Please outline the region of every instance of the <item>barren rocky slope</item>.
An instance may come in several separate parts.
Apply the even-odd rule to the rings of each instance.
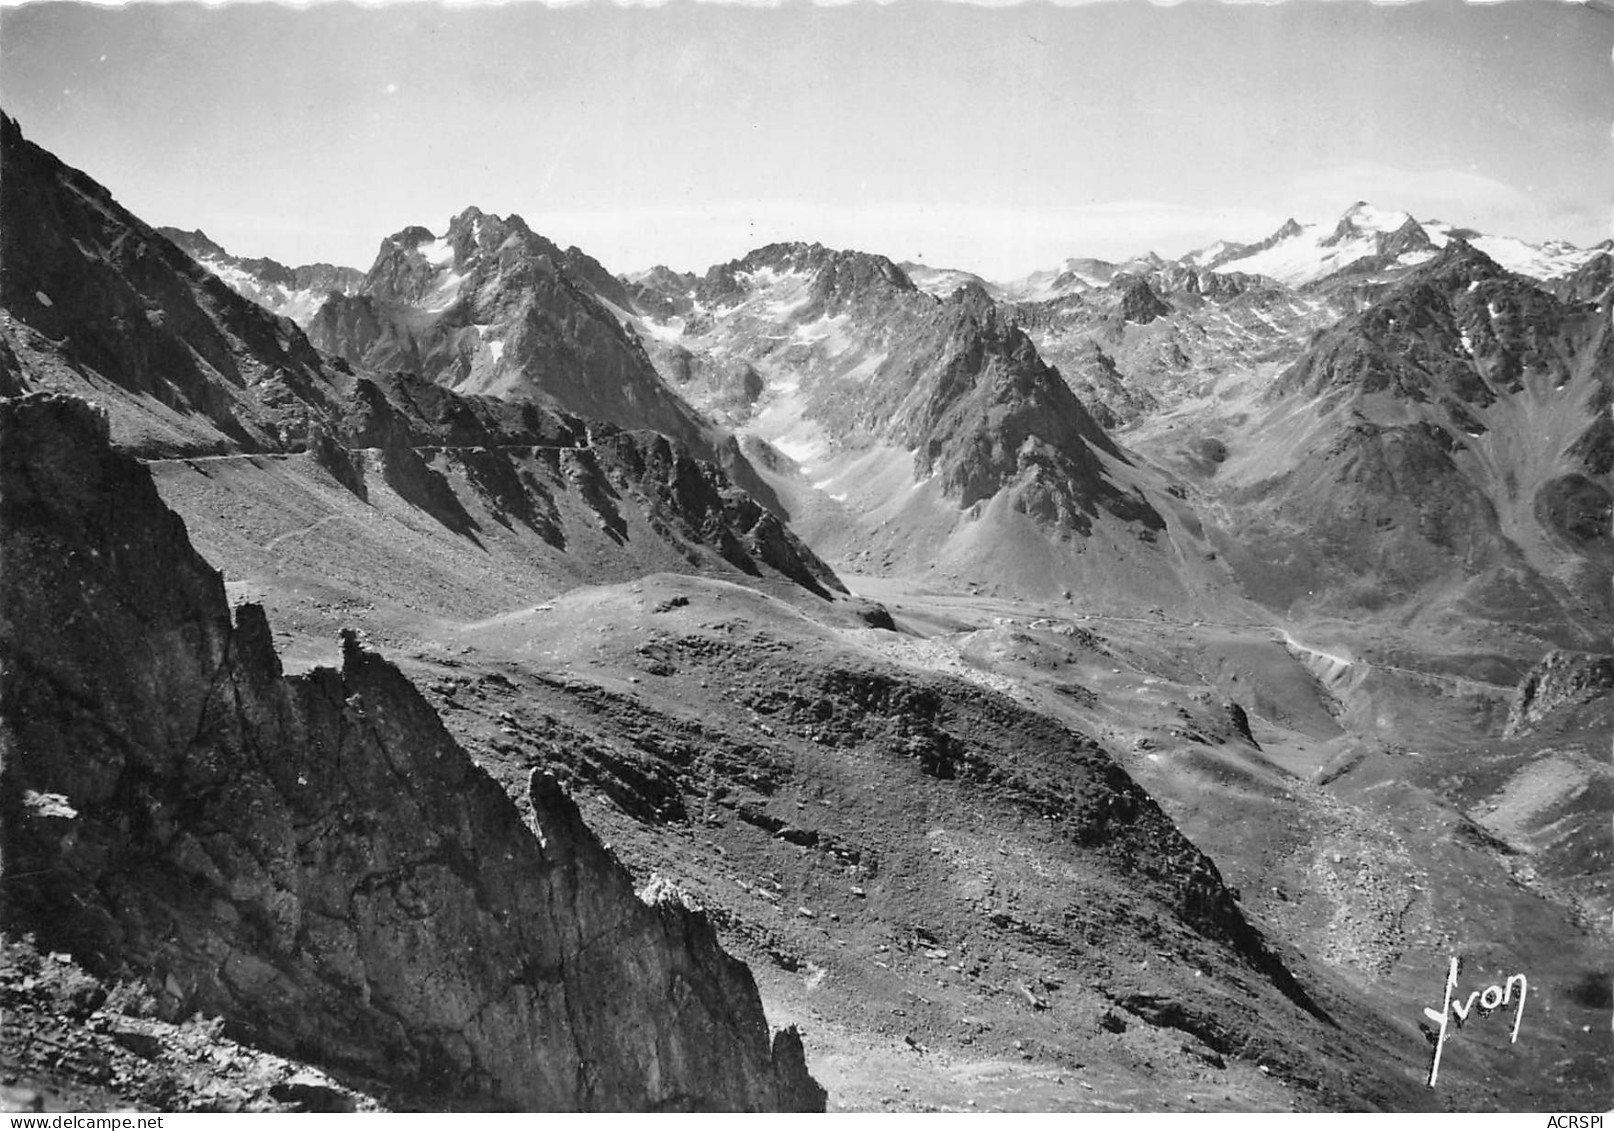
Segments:
[[[440,651],[409,662],[452,726],[508,786],[535,764],[557,764],[633,867],[670,876],[697,894],[763,975],[771,1006],[806,1020],[812,1057],[834,1059],[847,1043],[923,1085],[928,1102],[962,1106],[970,1088],[937,1084],[949,1063],[1019,1061],[1027,1079],[1049,1083],[1033,1106],[1069,1107],[1104,1106],[1276,1105],[1417,1105],[1414,1074],[1394,1067],[1397,1036],[1305,966],[1301,984],[1245,916],[1218,872],[1093,741],[1000,693],[902,665],[896,632],[830,626],[784,604],[730,584],[662,574],[622,586],[581,588],[538,607],[466,626]],[[838,1066],[854,1107],[898,1095]],[[1009,1074],[974,1096],[981,1105],[1014,1110]],[[1341,1027],[1356,1035],[1349,1055],[1336,1048]]]
[[[55,387],[86,392],[108,405],[117,444],[140,454],[276,450],[306,443],[310,427],[334,398],[337,377],[292,323],[265,314],[117,204],[105,188],[28,141],[11,117],[0,117],[0,281],[0,393],[13,394],[25,388]]]
[[[418,378],[389,374],[362,377],[313,349],[297,327],[234,292],[117,204],[105,189],[26,140],[7,118],[0,175],[6,221],[0,309],[0,381],[11,392],[53,388],[92,398],[107,411],[116,446],[160,461],[152,468],[170,497],[206,501],[200,522],[228,515],[232,492],[275,500],[269,529],[233,530],[250,572],[287,580],[309,601],[366,606],[375,590],[365,577],[321,562],[322,539],[370,542],[372,559],[415,559],[419,585],[401,597],[419,611],[442,599],[440,582],[497,603],[586,579],[633,576],[650,569],[702,568],[788,578],[822,593],[841,589],[831,572],[762,504],[709,463],[677,439],[447,391]],[[241,563],[226,546],[214,548],[228,568]],[[439,528],[458,536],[426,549]]]
[[[770,1039],[749,972],[721,951],[707,922],[664,885],[636,898],[627,875],[593,836],[560,786],[540,771],[527,786],[530,829],[498,786],[471,763],[405,677],[349,635],[341,669],[284,677],[261,608],[228,609],[221,578],[190,548],[182,523],[162,505],[140,465],[109,450],[106,420],[80,401],[45,395],[0,405],[0,555],[4,747],[5,923],[99,972],[145,979],[171,1015],[218,1014],[231,1034],[451,1102],[552,1109],[822,1107],[793,1032]]]
[[[1197,519],[1175,503],[1170,479],[1139,465],[1106,434],[1061,376],[1046,364],[1011,312],[1002,311],[985,288],[968,283],[943,299],[925,293],[884,257],[803,244],[780,244],[713,268],[696,285],[669,273],[635,279],[643,312],[632,320],[670,382],[743,435],[796,527],[821,553],[861,567],[932,575],[937,582],[985,579],[1024,594],[1051,595],[1074,589],[1100,590],[1118,603],[1187,606],[1226,586]]]
[[[454,217],[441,238],[422,227],[410,227],[383,240],[375,262],[353,294],[332,294],[307,323],[314,345],[372,374],[403,369],[460,392],[536,402],[624,428],[659,431],[691,447],[699,457],[715,462],[769,506],[775,502],[732,441],[663,384],[637,339],[626,332],[611,310],[628,301],[623,285],[577,247],[564,251],[529,228],[519,216],[497,217],[472,207]]]
[[[1435,257],[1385,289],[1372,303],[1324,333],[1267,389],[1251,422],[1205,420],[1229,454],[1204,477],[1206,493],[1229,508],[1223,551],[1239,568],[1249,590],[1271,605],[1313,614],[1411,616],[1431,631],[1488,640],[1491,648],[1533,658],[1543,646],[1600,647],[1614,629],[1608,577],[1614,554],[1610,539],[1609,400],[1614,374],[1608,291],[1593,299],[1566,303],[1455,239]]]
[[[514,401],[465,395],[418,376],[327,368],[341,394],[293,451],[150,460],[149,472],[234,595],[263,600],[288,670],[337,659],[336,632],[359,624],[421,685],[451,735],[532,818],[531,772],[552,771],[641,882],[667,876],[707,907],[726,945],[751,962],[772,1021],[801,1021],[809,1062],[839,1108],[1055,1110],[1595,1107],[1606,1102],[1607,714],[1597,654],[1550,660],[1515,704],[1513,687],[1551,643],[1607,648],[1564,618],[1582,593],[1597,616],[1596,493],[1560,491],[1538,508],[1536,486],[1575,474],[1606,487],[1600,340],[1608,275],[1595,258],[1544,288],[1506,272],[1440,281],[1442,258],[1403,232],[1413,263],[1375,252],[1301,287],[1147,257],[1126,265],[1074,260],[1006,303],[982,285],[933,297],[881,257],[780,244],[699,277],[660,271],[613,281],[578,253],[545,251],[561,304],[539,318],[538,355],[565,348],[567,317],[599,321],[579,339],[656,358],[666,382],[739,431],[790,520],[865,598],[853,598],[784,525],[677,441],[567,416],[513,386]],[[509,267],[483,267],[488,217],[469,216],[474,254],[420,230],[401,242],[385,282],[416,315],[456,287],[449,309],[427,314],[445,381],[488,368],[507,322],[453,320],[520,308],[537,291],[509,289],[534,242],[516,238]],[[1466,955],[1468,978],[1529,974],[1532,1002],[1516,1046],[1498,1024],[1472,1024],[1446,1050],[1440,1090],[1429,1090],[1421,1008],[1437,998],[1450,954]],[[1306,556],[1304,490],[1314,489],[1337,533],[1385,512],[1406,519],[1383,565],[1413,586],[1397,605],[1343,561],[1330,573]],[[1385,479],[1330,446],[1359,411],[1382,433],[1434,424],[1465,445],[1426,498],[1417,476]],[[1460,613],[1496,552],[1552,600],[1470,620]],[[1511,468],[1518,487],[1465,553],[1419,509],[1504,496]],[[1356,222],[1331,245],[1296,225],[1269,244],[1372,251],[1383,241]],[[1474,380],[1493,390],[1483,441],[1451,431]],[[1366,535],[1337,542],[1339,554],[1375,551]],[[54,980],[16,991],[36,1010]],[[1088,384],[1065,356],[1091,361]]]

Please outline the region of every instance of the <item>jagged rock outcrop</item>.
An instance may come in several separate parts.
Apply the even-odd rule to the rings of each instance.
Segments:
[[[774,284],[782,277],[799,276],[808,281],[806,290],[791,312],[796,321],[805,322],[854,310],[860,318],[867,318],[919,291],[900,267],[885,256],[798,242],[773,244],[753,250],[743,258],[712,267],[694,290],[693,299],[710,309],[740,304],[757,289]]]
[[[1252,746],[1259,750],[1260,746],[1252,732],[1247,712],[1243,706],[1234,700],[1225,700],[1222,705],[1222,709],[1234,730]]]
[[[1171,295],[1182,294],[1198,296],[1217,301],[1225,301],[1235,298],[1260,285],[1261,281],[1255,277],[1236,272],[1226,273],[1194,268],[1178,263],[1169,263],[1149,275],[1146,279],[1158,294]],[[1169,308],[1162,313],[1170,314]]]
[[[1124,461],[1120,451],[1055,371],[1044,364],[1027,334],[1005,320],[984,290],[965,286],[937,310],[933,322],[883,369],[885,395],[896,399],[888,428],[899,443],[914,450],[918,475],[937,476],[944,493],[967,508],[1013,486],[1017,509],[1061,530],[1087,533],[1099,509],[1149,529],[1163,529],[1164,521],[1143,496],[1121,490],[1105,475],[1100,454]]]
[[[1574,652],[1555,650],[1550,652],[1527,673],[1515,693],[1504,731],[1504,736],[1513,736],[1530,730],[1556,711],[1585,704],[1614,695],[1614,655]]]
[[[759,575],[765,565],[819,596],[847,592],[832,570],[790,531],[789,527],[747,493],[734,489],[712,465],[695,460],[686,448],[657,433],[599,431],[592,437],[592,456],[608,481],[646,501],[648,512],[686,539],[711,546],[729,563],[749,575]]]
[[[405,368],[461,392],[539,401],[571,413],[628,428],[651,428],[715,453],[718,446],[706,424],[662,384],[642,346],[608,309],[631,301],[622,283],[576,248],[565,251],[529,228],[520,216],[499,217],[471,208],[454,217],[440,239],[423,227],[411,227],[385,239],[356,296],[332,299],[308,325],[314,344],[374,373]]]
[[[1377,218],[1371,206],[1364,201],[1359,201],[1344,213],[1330,234],[1319,241],[1321,247],[1333,247],[1357,241],[1368,240],[1373,242],[1376,254],[1367,258],[1378,258],[1387,262],[1404,253],[1435,250],[1435,245],[1430,239],[1426,230],[1412,217],[1408,216],[1392,230],[1386,231],[1371,221],[1365,222],[1367,217]],[[1290,231],[1289,236],[1297,235],[1299,231]]]
[[[1590,259],[1570,274],[1549,284],[1550,288],[1564,301],[1594,301],[1606,295],[1614,284],[1614,255],[1605,250]]]
[[[520,216],[499,217],[472,207],[453,218],[441,238],[416,225],[386,238],[356,295],[333,295],[309,322],[309,335],[314,344],[368,373],[408,370],[461,393],[532,402],[625,429],[657,431],[688,445],[698,457],[716,464],[767,508],[782,516],[778,501],[733,441],[665,385],[641,342],[618,318],[633,302],[627,286],[575,246],[565,251],[529,228]]]
[[[688,446],[655,432],[622,430],[608,424],[589,423],[531,402],[463,396],[407,373],[358,379],[339,426],[349,448],[379,449],[386,478],[397,492],[454,529],[467,528],[470,521],[444,476],[418,453],[450,448],[459,471],[503,511],[539,529],[548,526],[541,512],[549,500],[525,461],[551,460],[567,486],[595,509],[605,529],[625,538],[624,506],[636,506],[669,545],[708,548],[744,574],[759,576],[771,569],[821,597],[846,591],[836,574],[772,512],[710,462],[699,460]]]
[[[690,313],[693,307],[693,294],[700,281],[693,273],[676,272],[662,264],[648,270],[625,278],[623,282],[635,310],[663,321]]]
[[[284,676],[261,608],[243,605],[231,619],[221,577],[191,549],[182,522],[162,505],[144,468],[109,449],[106,419],[75,399],[39,395],[0,402],[0,814],[4,819],[3,920],[98,972],[145,980],[168,1015],[218,1014],[232,1035],[395,1085],[437,1103],[542,1109],[822,1109],[824,1094],[806,1073],[799,1039],[787,1032],[771,1041],[749,971],[718,948],[711,926],[664,887],[636,899],[628,876],[585,826],[567,796],[540,771],[530,783],[531,830],[501,788],[472,763],[407,679],[349,635],[341,668]]]
[[[1386,236],[1380,244],[1380,255],[1392,259],[1410,252],[1429,251],[1435,250],[1435,245],[1422,225],[1409,216],[1400,227]]]
[[[1146,324],[1157,318],[1171,313],[1171,308],[1154,292],[1146,279],[1132,279],[1123,287],[1118,306],[1118,314],[1124,321],[1142,324]]]

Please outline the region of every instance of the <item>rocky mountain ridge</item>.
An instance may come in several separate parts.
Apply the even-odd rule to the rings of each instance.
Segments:
[[[278,450],[306,443],[311,429],[339,395],[340,378],[291,322],[266,315],[117,203],[106,189],[25,139],[15,120],[0,116],[0,213],[8,218],[0,234],[0,392],[14,394],[29,386],[89,391],[111,411],[114,437],[123,448],[145,454]]]
[[[519,216],[500,218],[471,207],[452,219],[442,238],[416,226],[384,239],[376,259],[354,295],[333,298],[308,324],[313,344],[368,371],[408,370],[461,392],[540,401],[573,413],[630,428],[650,428],[714,453],[722,446],[708,425],[660,383],[639,342],[627,335],[606,304],[629,301],[623,285],[577,248],[564,251],[531,230]]]
[[[780,244],[714,268],[682,298],[669,293],[631,319],[672,384],[751,443],[763,444],[758,462],[800,528],[830,552],[870,553],[974,570],[988,536],[978,519],[1015,528],[1002,539],[1041,545],[1030,553],[1037,588],[1056,592],[1090,580],[1103,571],[1096,559],[1080,560],[1081,544],[1100,526],[1117,531],[1106,547],[1120,559],[1137,561],[1165,600],[1181,600],[1183,588],[1153,545],[1170,524],[1158,492],[1166,486],[1130,461],[1059,374],[1045,364],[1021,324],[1020,307],[1003,307],[984,287],[968,281],[944,298],[923,291],[896,265],[880,257],[804,244]],[[1117,274],[1115,286],[1126,312],[1139,319],[1151,317],[1160,301],[1143,281]],[[651,310],[685,310],[663,322]]]
[[[657,432],[624,430],[548,411],[537,404],[459,395],[408,373],[357,379],[338,430],[346,447],[331,454],[351,470],[353,490],[360,494],[368,449],[379,453],[382,473],[401,495],[456,522],[472,522],[450,482],[465,484],[458,492],[475,494],[506,527],[518,522],[551,541],[564,545],[556,498],[563,490],[577,494],[592,508],[606,534],[621,543],[628,541],[627,510],[641,509],[655,531],[696,565],[712,553],[747,576],[777,573],[820,597],[846,591],[837,576],[773,513],[737,487],[716,466],[696,459],[687,447]]]
[[[467,211],[439,238],[419,227],[389,239],[362,294],[331,303],[336,332],[371,355],[359,365],[318,356],[315,391],[280,403],[301,429],[146,448],[148,474],[232,592],[269,610],[229,622],[215,698],[276,709],[323,743],[386,744],[385,720],[414,717],[358,637],[333,653],[336,628],[360,625],[422,686],[453,739],[540,828],[557,820],[532,772],[553,771],[641,881],[668,874],[709,908],[726,944],[751,961],[773,1017],[809,1021],[808,1049],[854,1107],[892,1100],[893,1081],[955,1073],[970,1097],[1013,1106],[1506,1104],[1506,1079],[1534,1098],[1595,1093],[1607,1034],[1581,1039],[1607,905],[1607,718],[1579,659],[1527,674],[1546,649],[1606,650],[1612,403],[1607,255],[1544,283],[1510,270],[1464,235],[1360,207],[1330,226],[1287,225],[1259,250],[1333,257],[1339,268],[1302,285],[1208,266],[1226,247],[1180,261],[1069,262],[1042,281],[1052,298],[1011,301],[983,282],[806,243],[772,245],[699,276],[662,269],[622,279],[508,220]],[[1418,1078],[1422,1041],[1406,1013],[1458,950],[1496,968],[1529,968],[1541,1014],[1525,1051],[1468,1032],[1443,1070],[1462,1089],[1434,1095]],[[84,330],[123,342],[115,294],[130,283],[160,312],[169,255],[119,258],[145,234],[55,177],[48,204],[82,229]],[[8,277],[6,380],[102,397],[115,432],[135,436],[157,398],[73,365],[73,341],[31,329],[25,272]],[[694,439],[573,415],[540,386],[547,368],[611,378],[595,391],[630,426],[648,360]],[[296,327],[202,281],[201,292],[242,372],[299,350]],[[345,1072],[369,1074],[378,1057],[435,1064],[442,1023],[425,1016],[419,1041],[358,1049]],[[764,491],[742,491],[711,462],[728,443],[702,417],[736,430]],[[349,700],[335,737],[298,715],[310,687]],[[242,962],[196,983],[238,1004],[258,968]],[[49,821],[81,820],[70,790],[39,791],[28,812]],[[204,723],[278,750],[277,742],[210,699]],[[532,368],[500,374],[518,331],[533,335]],[[1520,677],[1535,712],[1504,736]],[[151,986],[162,1011],[182,1006],[189,982]],[[214,947],[219,926],[198,916],[177,934]],[[165,406],[169,423],[214,428],[213,415]],[[825,558],[883,603],[847,598]],[[456,1044],[446,1090],[474,1062]],[[416,883],[403,913],[443,891]]]
[[[1496,237],[1436,220],[1418,221],[1406,212],[1383,209],[1359,200],[1333,224],[1299,224],[1291,218],[1268,238],[1253,244],[1222,243],[1185,256],[1183,262],[1215,270],[1228,268],[1245,273],[1265,275],[1289,285],[1303,286],[1326,281],[1328,277],[1342,272],[1357,275],[1398,272],[1425,262],[1451,239],[1464,239],[1512,271],[1544,282],[1569,274],[1610,247],[1607,242],[1592,248],[1578,248],[1558,240],[1536,245],[1510,237]]]
[[[166,501],[186,514],[195,537],[239,589],[266,598],[277,623],[325,642],[357,623],[393,644],[398,624],[450,610],[474,619],[533,602],[583,581],[620,580],[651,571],[691,570],[741,578],[845,603],[844,586],[768,506],[680,441],[557,413],[533,403],[464,396],[406,374],[363,376],[317,353],[293,323],[232,292],[167,240],[116,205],[105,189],[46,155],[8,125],[4,181],[6,257],[0,323],[17,349],[0,352],[7,389],[58,390],[96,400],[107,412],[116,448],[146,457]],[[379,593],[373,573],[395,569],[407,582]],[[71,253],[49,254],[37,244],[72,233]],[[54,308],[37,300],[49,288],[62,298]],[[55,227],[31,223],[34,213],[55,217]],[[309,651],[329,663],[328,647],[320,643]],[[48,321],[68,309],[72,326]],[[123,316],[132,301],[145,313]]]
[[[1607,585],[1598,580],[1611,567],[1605,412],[1614,365],[1607,319],[1608,291],[1597,302],[1563,303],[1535,282],[1507,271],[1461,240],[1452,240],[1434,258],[1386,289],[1372,304],[1320,335],[1264,395],[1277,413],[1304,411],[1317,437],[1286,477],[1251,485],[1242,498],[1255,514],[1274,502],[1290,519],[1304,515],[1312,536],[1365,576],[1380,576],[1385,584],[1367,603],[1428,591],[1436,576],[1461,576],[1471,595],[1460,602],[1464,619],[1532,620],[1562,646],[1587,646],[1610,630]],[[1519,617],[1520,602],[1536,609],[1531,618]]]
[[[110,450],[106,420],[77,400],[40,395],[0,404],[4,684],[5,921],[98,970],[148,979],[176,1017],[199,1009],[222,1016],[230,1033],[455,1102],[543,1109],[822,1109],[824,1094],[806,1073],[798,1037],[786,1032],[771,1042],[750,974],[718,948],[711,927],[665,886],[635,897],[627,875],[583,824],[572,801],[544,774],[531,777],[529,828],[500,788],[470,762],[407,679],[349,635],[341,669],[284,677],[261,608],[228,609],[221,579],[197,554],[137,463]]]
[[[303,328],[331,293],[352,294],[363,281],[364,273],[357,269],[323,262],[289,267],[268,257],[246,258],[232,255],[200,230],[188,231],[170,227],[159,227],[157,231],[240,294],[276,314],[290,318]]]

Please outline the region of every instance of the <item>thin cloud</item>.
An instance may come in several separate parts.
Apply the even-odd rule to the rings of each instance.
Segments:
[[[1410,170],[1370,161],[1299,174],[1291,180],[1284,195],[1296,209],[1317,216],[1339,211],[1360,198],[1382,206],[1409,212],[1421,219],[1441,219],[1456,222],[1482,219],[1489,226],[1506,230],[1539,209],[1538,195],[1493,178],[1461,169]]]
[[[661,263],[683,270],[702,270],[712,264],[711,248],[723,248],[720,258],[736,258],[767,243],[800,240],[884,254],[896,261],[921,260],[928,264],[970,270],[991,279],[1011,279],[1079,255],[1122,260],[1152,250],[1176,255],[1222,238],[1258,238],[1281,224],[1282,217],[1268,210],[1189,206],[1139,201],[1060,207],[893,203],[824,207],[796,201],[731,201],[703,207],[646,207],[607,211],[536,212],[525,219],[551,238],[583,247],[613,270],[633,270]]]

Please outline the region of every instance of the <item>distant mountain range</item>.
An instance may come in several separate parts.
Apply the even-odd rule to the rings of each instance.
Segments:
[[[561,249],[522,222],[467,209],[440,236],[421,226],[387,237],[368,273],[234,258],[198,234],[178,236],[240,293],[298,318],[316,346],[363,370],[407,370],[461,391],[540,400],[561,410],[673,435],[715,461],[843,566],[994,580],[1021,593],[1086,592],[1126,605],[1225,608],[1245,598],[1295,611],[1417,609],[1434,623],[1489,616],[1516,626],[1524,605],[1560,610],[1528,621],[1550,640],[1574,644],[1604,630],[1610,613],[1590,574],[1609,554],[1596,522],[1609,500],[1606,337],[1608,250],[1490,236],[1357,202],[1332,224],[1287,223],[1257,244],[1217,243],[1171,261],[1152,254],[1120,263],[1080,257],[1008,283],[814,244],[775,244],[696,276],[661,268],[617,278],[579,248]],[[1533,428],[1535,441],[1502,439]]]
[[[106,412],[112,443],[126,453],[155,458],[296,454],[361,501],[388,492],[482,550],[480,564],[502,547],[528,573],[574,573],[581,548],[593,542],[606,563],[588,562],[591,575],[629,576],[680,564],[786,577],[816,592],[840,591],[840,582],[759,499],[768,492],[738,486],[720,466],[725,458],[742,473],[750,471],[733,440],[700,423],[693,412],[663,388],[631,340],[602,313],[601,333],[660,395],[639,417],[625,411],[586,419],[554,409],[561,396],[521,402],[464,394],[385,364],[363,371],[315,348],[297,325],[246,299],[116,202],[105,188],[25,139],[16,123],[5,117],[0,207],[6,217],[29,216],[0,229],[0,395],[54,390],[93,399]],[[408,288],[413,249],[396,248],[372,276]],[[437,285],[429,264],[411,277],[422,293]],[[580,311],[600,310],[586,295]],[[631,390],[612,403],[634,404]]]
[[[686,879],[790,1011],[899,1065],[982,1056],[1018,1104],[1034,1056],[1045,1106],[1069,1106],[1065,1072],[1084,1070],[1126,1105],[1324,1107],[1501,1106],[1513,1097],[1497,1065],[1528,1065],[1530,1096],[1586,1109],[1606,1092],[1607,1032],[1565,1052],[1605,997],[1608,642],[1614,617],[1614,253],[1533,245],[1356,204],[1333,224],[1286,223],[1264,241],[1113,262],[1077,257],[1008,283],[810,242],[774,243],[703,271],[613,274],[587,253],[478,208],[384,237],[368,270],[239,258],[198,232],[153,228],[0,119],[0,403],[4,487],[6,734],[5,830],[27,830],[4,887],[53,966],[66,950],[96,978],[135,978],[165,1019],[218,1011],[247,1039],[436,1098],[512,1106],[823,1106],[794,1035],[771,1041],[756,989],[666,873]],[[1497,969],[1528,953],[1543,969],[1538,1044],[1464,1042],[1440,1095],[1425,1086],[1415,1002],[1427,971],[1478,945]],[[344,636],[340,672],[310,667],[330,626],[361,626],[403,669]],[[574,790],[626,864],[653,878],[638,896],[565,796]],[[76,990],[73,1034],[101,1031]]]

